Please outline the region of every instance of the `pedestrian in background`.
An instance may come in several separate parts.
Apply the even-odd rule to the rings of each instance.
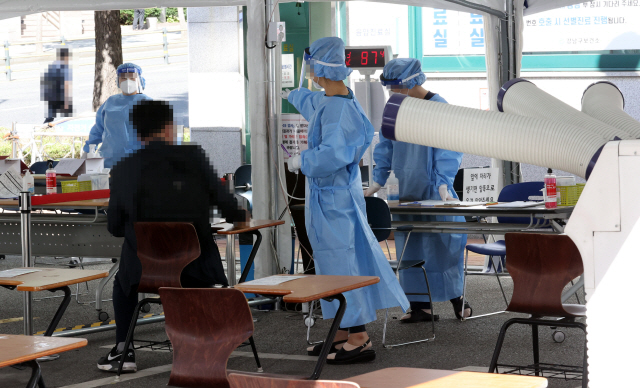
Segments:
[[[44,123],[51,123],[59,113],[64,117],[70,117],[72,114],[72,74],[70,66],[70,53],[68,48],[58,48],[56,54],[56,61],[49,65],[46,71],[41,78],[41,100],[47,102],[47,106],[45,114],[45,119]]]
[[[133,30],[140,30],[144,29],[145,20],[145,9],[135,9],[134,11]]]

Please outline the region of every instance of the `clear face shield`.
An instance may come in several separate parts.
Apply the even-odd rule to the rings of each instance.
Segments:
[[[419,76],[422,73],[417,73],[409,77],[402,79],[389,79],[385,78],[383,74],[380,75],[380,80],[383,86],[385,86],[389,92],[390,95],[396,93],[404,94],[408,94],[409,87],[407,87],[408,81]]]
[[[136,69],[130,68],[126,68],[118,70],[118,83],[119,87],[123,93],[128,95],[137,93],[141,93],[142,89],[139,77]]]
[[[298,90],[299,89],[301,88],[305,79],[311,79],[310,72],[311,67],[312,69],[312,57],[309,52],[309,47],[307,47],[304,51],[304,59],[302,63],[302,67],[300,75],[299,86]]]

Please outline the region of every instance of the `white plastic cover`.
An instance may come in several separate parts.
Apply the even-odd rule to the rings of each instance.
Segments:
[[[395,128],[392,132],[396,140],[444,149],[530,164],[545,166],[569,172],[584,178],[587,174],[587,169],[593,157],[606,142],[599,134],[585,131],[579,127],[547,120],[445,104],[407,97],[402,101],[395,117]],[[383,125],[382,131],[386,137],[389,133]],[[389,106],[393,101],[393,96],[385,111],[385,116]]]
[[[636,138],[627,131],[613,127],[577,110],[551,95],[540,89],[534,84],[525,80],[510,85],[504,93],[501,106],[504,112],[519,115],[537,118],[541,118],[573,125],[580,127],[587,131],[598,134],[606,140],[615,140],[616,136],[619,140],[631,139]],[[640,123],[636,122],[636,123],[640,129]]]
[[[585,90],[582,101],[582,111],[593,118],[617,128],[620,130],[630,134],[630,138],[640,138],[640,123],[633,118],[624,111],[624,97],[617,87],[607,82],[599,82],[590,86]]]

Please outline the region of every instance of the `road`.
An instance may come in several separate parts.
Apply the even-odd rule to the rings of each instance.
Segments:
[[[146,80],[146,88],[144,92],[152,98],[170,101],[174,106],[174,113],[178,124],[188,126],[188,68],[186,62],[167,65],[162,64],[162,59],[138,61],[143,70],[143,76]],[[37,78],[0,83],[0,127],[10,128],[13,121],[24,124],[40,124],[44,121],[45,113],[45,103],[40,100],[40,82]],[[92,111],[93,79],[93,71],[82,71],[74,70],[73,95],[73,103],[76,116]],[[146,66],[144,62],[150,63],[157,62]]]

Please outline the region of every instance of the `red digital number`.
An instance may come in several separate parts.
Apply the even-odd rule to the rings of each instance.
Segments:
[[[380,51],[380,54],[383,59],[384,57],[384,50]]]
[[[378,53],[377,51],[373,51],[371,52],[375,55],[374,60],[374,64],[378,65],[377,64],[377,59]]]
[[[361,65],[367,65],[368,63],[368,57],[369,53],[367,51],[363,51],[361,55]]]
[[[350,65],[351,57],[351,51],[349,51],[347,52],[346,61],[346,66],[350,66],[351,64]]]

